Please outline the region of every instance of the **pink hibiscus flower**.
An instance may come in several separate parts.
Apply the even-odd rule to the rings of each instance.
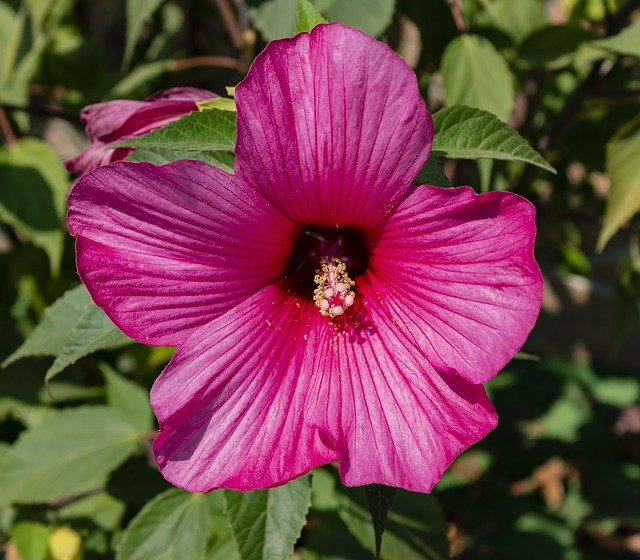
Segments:
[[[348,486],[376,483],[428,492],[459,453],[482,438],[497,424],[496,414],[481,384],[496,374],[523,344],[537,317],[543,282],[533,256],[534,208],[527,200],[503,191],[478,196],[469,188],[413,187],[412,182],[430,152],[434,128],[410,68],[387,46],[340,24],[326,24],[292,38],[270,42],[236,90],[238,121],[235,175],[197,161],[178,161],[161,167],[123,162],[95,170],[78,181],[69,198],[69,227],[76,239],[78,270],[93,298],[125,333],[146,344],[179,346],[174,357],[155,383],[150,398],[161,428],[153,447],[159,468],[170,482],[194,492],[223,487],[244,490],[280,485],[324,463],[338,460],[341,478]]]
[[[207,90],[188,87],[177,87],[158,92],[143,101],[117,100],[89,105],[82,110],[80,117],[91,143],[78,155],[64,162],[67,170],[73,173],[85,173],[103,165],[124,159],[132,152],[134,148],[111,148],[110,146],[120,141],[147,133],[198,109],[196,102],[218,96]]]

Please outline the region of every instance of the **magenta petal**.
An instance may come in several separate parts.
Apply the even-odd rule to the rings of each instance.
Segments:
[[[80,275],[95,301],[126,334],[144,343],[158,345],[177,345],[195,329],[210,321],[282,275],[291,251],[294,236],[292,224],[232,176],[203,162],[184,160],[160,167],[144,163],[121,162],[97,169],[79,179],[70,193],[68,220],[70,231],[77,239],[77,264]]]
[[[293,38],[271,42],[255,60],[247,76],[237,88],[238,126],[236,173],[244,179],[287,215],[299,223],[330,227],[366,227],[377,223],[403,196],[429,154],[433,133],[433,122],[419,93],[414,73],[389,47],[356,30],[335,23],[317,26],[310,34],[302,33]]]
[[[410,341],[404,328],[398,325],[394,310],[387,308],[383,299],[373,290],[368,277],[364,276],[358,280],[358,297],[363,303],[353,317],[353,325],[337,336],[329,324],[315,352],[315,371],[308,392],[307,414],[311,421],[339,451],[340,476],[345,484],[353,486],[377,483],[428,493],[456,456],[486,435],[497,423],[496,414],[482,386],[472,384],[453,374],[434,370]]]
[[[478,196],[469,188],[444,189],[420,185],[404,200],[387,221],[371,234],[370,244],[374,247],[370,261],[373,288],[378,291],[406,337],[438,371],[454,371],[474,383],[481,383],[495,375],[513,356],[521,346],[535,323],[541,304],[543,280],[533,256],[535,229],[535,209],[528,201],[512,193],[494,192]]]
[[[98,103],[90,105],[83,108],[80,115],[81,121],[85,126],[85,131],[90,139],[94,140],[98,139],[103,140],[123,125],[125,121],[129,118],[137,111],[146,106],[144,101],[115,100],[110,102]]]
[[[163,90],[161,90],[146,98],[147,103],[148,102],[171,99],[171,100],[194,101],[202,101],[208,99],[214,98],[219,96],[208,90],[192,87],[174,87]]]
[[[65,166],[68,171],[72,173],[85,173],[103,165],[126,158],[133,149],[128,149],[120,148],[116,150],[111,149],[108,145],[99,140],[95,140],[77,155],[64,161]]]
[[[194,492],[207,491],[219,487],[246,490],[279,485],[337,457],[336,452],[325,445],[317,429],[308,427],[306,402],[312,375],[309,362],[314,353],[315,339],[308,335],[320,318],[313,304],[290,295],[273,284],[191,335],[178,350],[168,366],[156,381],[151,392],[151,402],[159,421],[160,431],[154,443],[154,451],[160,471],[173,484]]]

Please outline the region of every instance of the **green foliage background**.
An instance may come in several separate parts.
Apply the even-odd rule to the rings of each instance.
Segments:
[[[572,559],[640,558],[640,218],[640,1],[626,0],[316,0],[310,3],[283,0],[0,0],[0,361],[0,552],[8,560],[286,559],[374,559],[377,544],[371,515],[386,526],[381,549],[382,559]],[[498,429],[456,461],[430,496],[397,491],[386,519],[387,495],[343,487],[331,465],[278,489],[247,493],[217,491],[201,496],[170,487],[156,471],[150,448],[156,429],[147,391],[174,351],[134,344],[95,306],[76,276],[72,241],[65,229],[65,200],[71,181],[61,162],[84,146],[78,115],[84,104],[117,98],[143,98],[159,89],[180,85],[200,86],[221,94],[239,82],[266,41],[309,28],[322,18],[358,27],[390,44],[414,69],[437,128],[433,154],[418,180],[442,186],[472,184],[480,191],[509,189],[530,199],[538,208],[537,256],[547,282],[541,318],[524,349],[488,387],[501,419]],[[161,162],[194,155],[225,169],[232,169],[235,126],[231,104],[209,107],[161,131],[133,141],[135,159]]]

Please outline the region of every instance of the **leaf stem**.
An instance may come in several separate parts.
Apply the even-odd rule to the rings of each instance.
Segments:
[[[214,1],[233,44],[236,49],[240,51],[244,51],[245,44],[243,31],[238,22],[232,9],[227,0],[214,0]]]
[[[0,106],[0,130],[1,130],[5,140],[5,143],[9,146],[15,145],[17,141],[17,138],[13,130],[9,120],[6,114],[3,106]]]
[[[181,71],[193,68],[211,66],[232,69],[240,71],[245,70],[244,63],[240,60],[232,57],[215,55],[206,55],[202,56],[197,56],[189,58],[169,61],[167,68],[170,71]]]

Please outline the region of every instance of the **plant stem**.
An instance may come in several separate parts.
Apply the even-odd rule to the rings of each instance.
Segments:
[[[227,0],[214,0],[215,3],[222,18],[224,24],[235,48],[241,52],[244,48],[244,39],[243,32],[237,21],[233,11]]]

